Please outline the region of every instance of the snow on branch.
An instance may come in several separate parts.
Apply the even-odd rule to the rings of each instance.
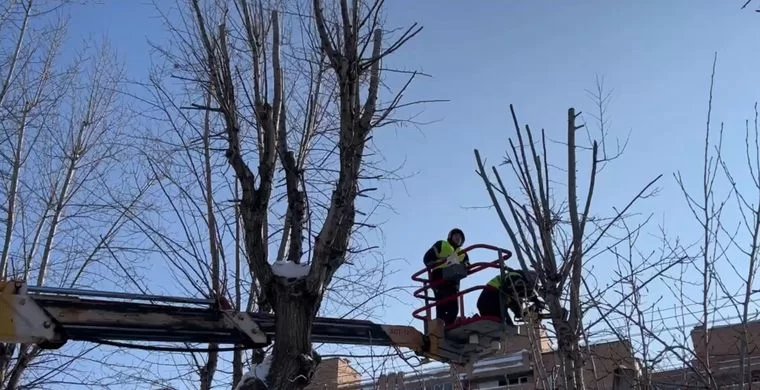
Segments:
[[[291,261],[279,260],[272,264],[272,271],[276,276],[288,279],[300,279],[306,277],[309,271],[309,264],[298,264]]]

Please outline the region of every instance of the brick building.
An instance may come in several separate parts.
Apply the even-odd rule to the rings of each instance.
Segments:
[[[745,326],[738,323],[710,328],[707,333],[709,336],[706,343],[704,331],[700,328],[692,328],[691,335],[692,347],[695,357],[690,364],[696,369],[686,368],[681,368],[652,373],[652,387],[656,389],[697,388],[705,382],[695,370],[701,372],[702,363],[709,357],[711,370],[718,385],[724,389],[740,388],[741,376],[740,359],[744,337]],[[747,345],[745,366],[751,373],[753,385],[760,383],[760,321],[753,321],[746,324],[746,341]]]

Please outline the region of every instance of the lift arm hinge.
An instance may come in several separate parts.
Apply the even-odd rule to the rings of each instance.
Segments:
[[[54,322],[46,312],[34,300],[29,297],[26,284],[18,281],[0,282],[0,342],[13,343],[39,344],[49,342],[63,342],[62,338],[57,334]]]

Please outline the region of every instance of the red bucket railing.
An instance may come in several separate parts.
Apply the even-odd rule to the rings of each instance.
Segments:
[[[454,300],[458,300],[459,310],[459,316],[458,321],[455,326],[461,326],[466,320],[464,308],[464,295],[477,290],[482,290],[486,286],[475,286],[464,290],[450,297],[438,300],[428,294],[428,290],[444,283],[444,280],[438,280],[432,283],[429,281],[431,267],[427,267],[412,275],[412,280],[423,283],[423,286],[414,292],[414,297],[421,299],[425,301],[425,306],[418,309],[413,312],[413,317],[425,321],[425,331],[427,334],[427,319],[432,318],[432,308],[444,303]],[[494,268],[501,271],[504,267],[504,262],[510,258],[512,254],[509,250],[486,244],[474,244],[460,251],[463,253],[468,253],[476,249],[485,249],[494,251],[498,253],[498,259],[488,262],[471,263],[467,268],[467,277],[473,274],[489,268]],[[427,279],[421,276],[426,273],[429,275]],[[483,320],[488,318],[479,318],[475,320]],[[429,303],[432,299],[436,302]],[[447,328],[454,327],[450,324]],[[425,312],[424,316],[419,313]],[[498,321],[498,317],[494,320]]]

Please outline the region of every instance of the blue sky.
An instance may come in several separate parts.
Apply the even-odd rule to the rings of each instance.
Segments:
[[[400,268],[390,284],[409,285],[409,275],[420,267],[422,253],[453,226],[464,228],[469,243],[484,242],[509,247],[507,237],[492,210],[472,209],[489,204],[481,181],[475,174],[474,147],[495,164],[503,157],[507,138],[514,135],[507,105],[514,104],[520,120],[536,129],[545,128],[549,137],[564,137],[567,108],[572,106],[589,113],[594,109],[584,90],[593,88],[597,74],[604,77],[606,86],[615,90],[609,110],[613,135],[631,137],[626,154],[607,169],[601,178],[595,205],[598,213],[607,213],[614,206],[621,206],[655,175],[664,174],[660,196],[640,204],[638,211],[655,213],[655,220],[664,221],[671,232],[693,241],[699,232],[671,174],[679,169],[697,191],[701,177],[701,157],[710,70],[715,50],[718,54],[713,121],[725,121],[728,156],[743,152],[743,120],[752,117],[760,83],[758,67],[760,16],[749,10],[739,11],[740,1],[679,0],[675,1],[566,2],[480,2],[468,5],[462,1],[387,1],[389,24],[402,27],[418,21],[425,30],[389,60],[385,66],[421,70],[434,77],[420,79],[407,95],[409,99],[447,99],[451,102],[426,105],[419,120],[435,122],[422,128],[379,129],[375,137],[391,167],[405,161],[404,171],[414,176],[387,189],[395,214],[382,215],[382,246],[386,259],[404,258],[409,264],[394,263]],[[152,5],[141,1],[112,1],[105,4],[74,8],[70,33],[72,46],[83,38],[107,36],[125,62],[132,78],[145,77],[150,61],[147,40],[160,42],[166,38]],[[388,323],[408,324],[414,304],[407,298],[406,305],[392,303],[383,319]],[[603,280],[610,267],[600,259],[594,276]],[[478,276],[465,284],[481,283],[489,276]],[[661,286],[652,294],[667,294]]]

